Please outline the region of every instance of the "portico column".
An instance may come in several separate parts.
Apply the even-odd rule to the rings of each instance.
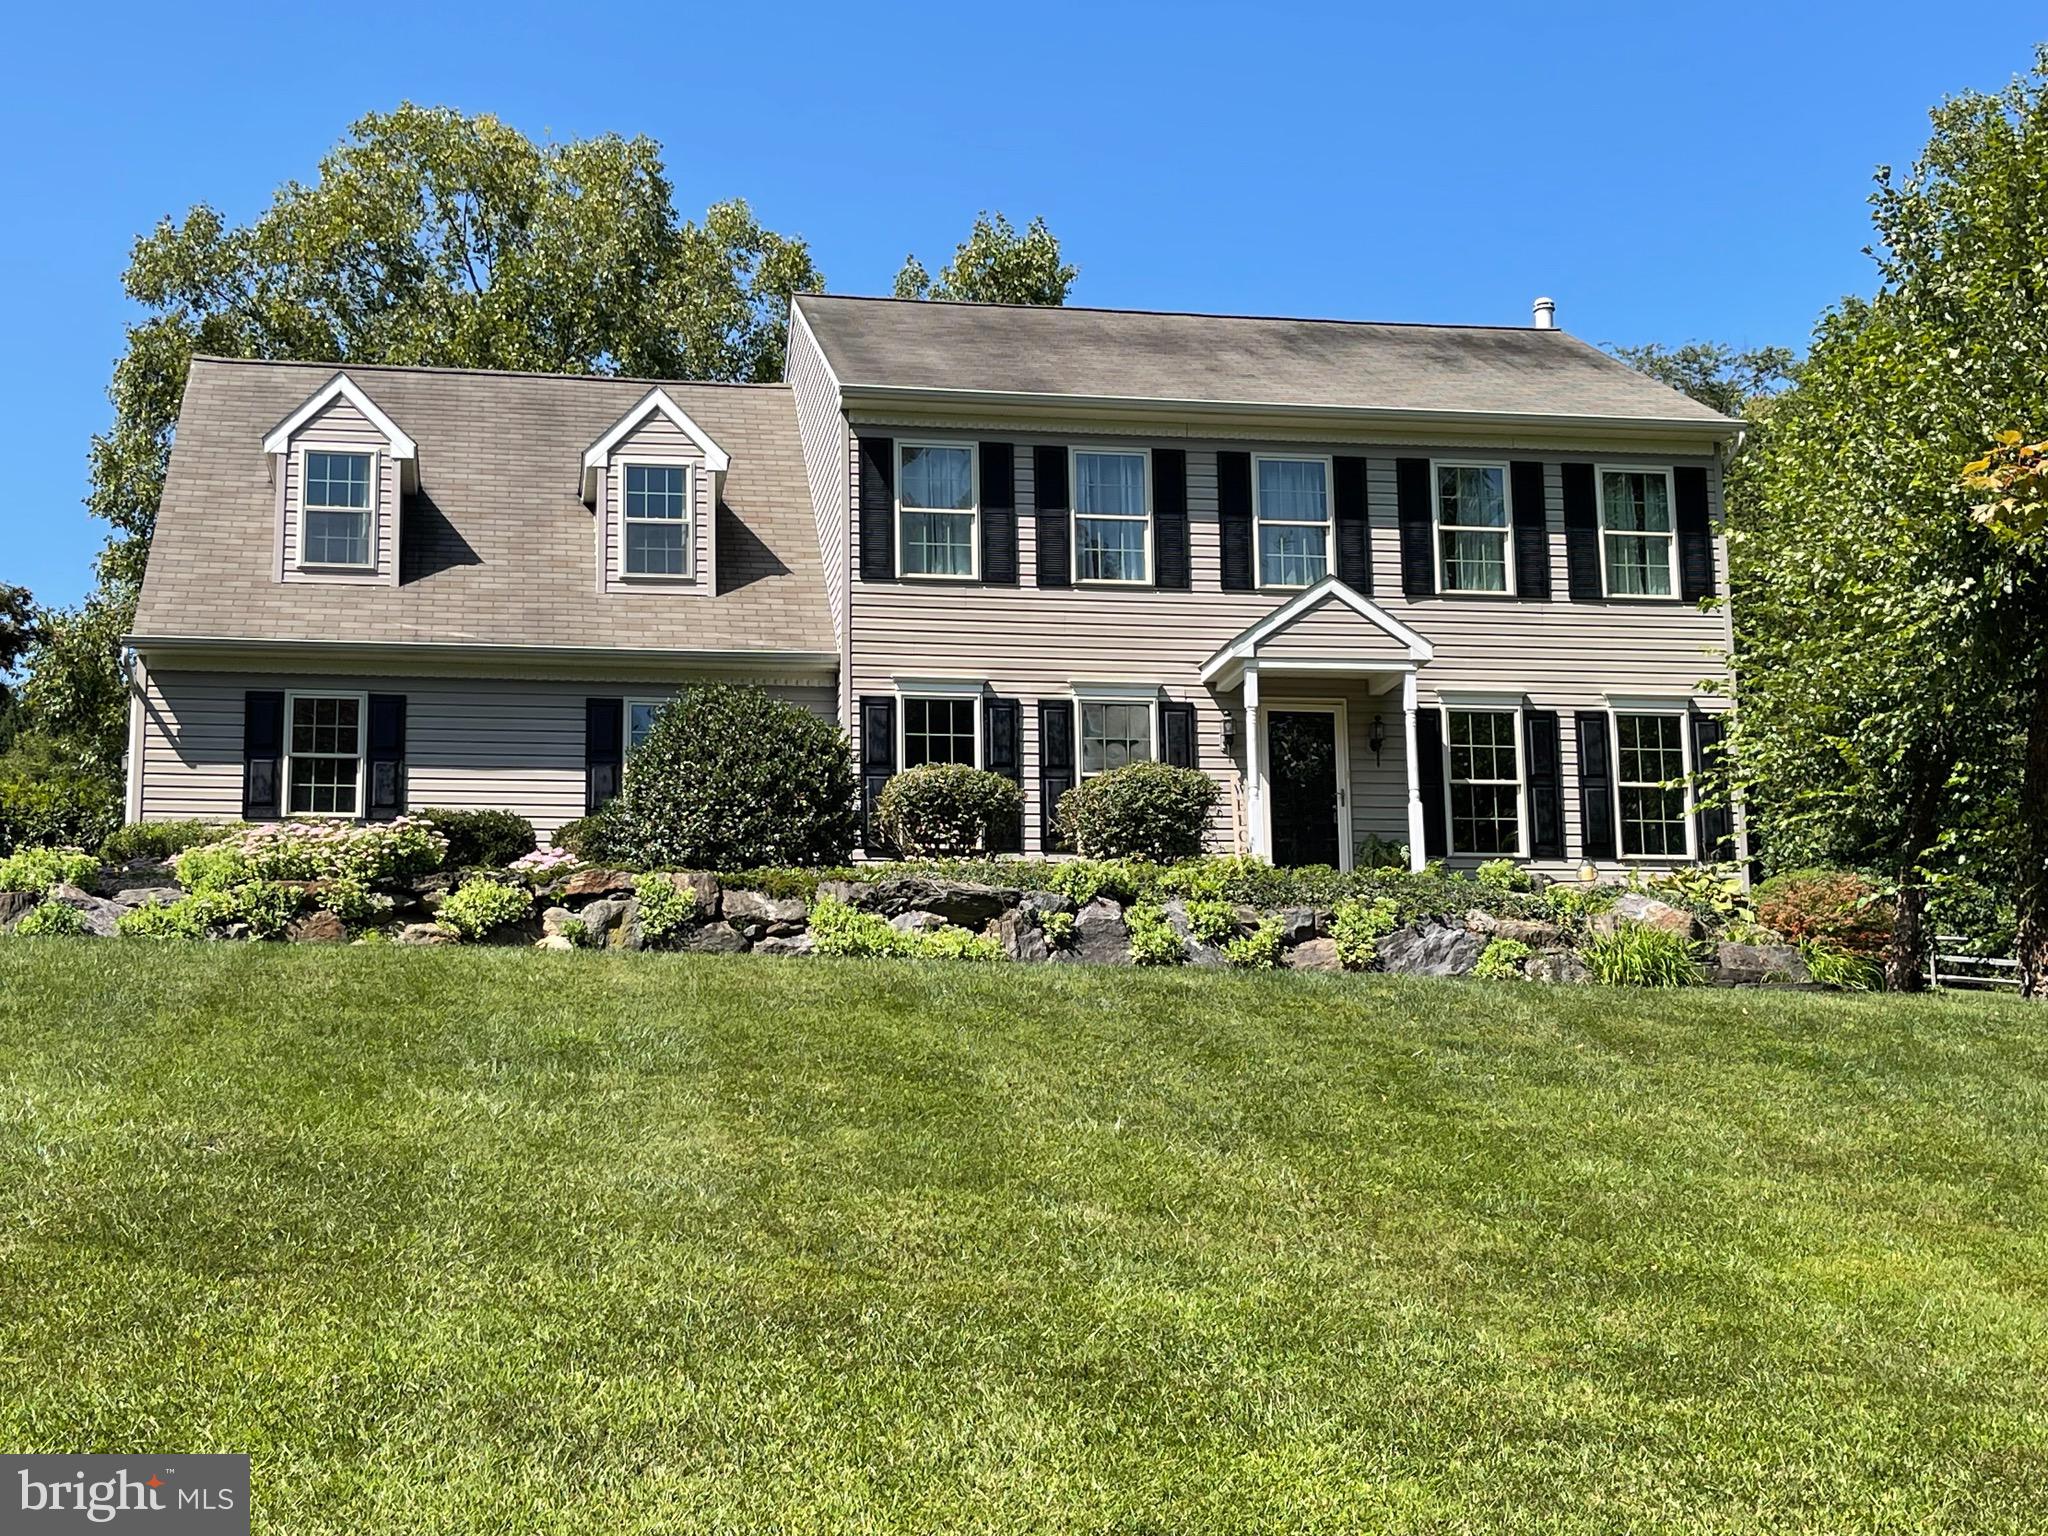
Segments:
[[[1408,786],[1408,835],[1411,871],[1420,871],[1425,863],[1424,826],[1418,765],[1417,698],[1417,675],[1411,671],[1404,674],[1402,691],[1405,728],[1405,755]]]
[[[1258,670],[1255,662],[1247,662],[1243,677],[1243,695],[1246,735],[1245,803],[1247,820],[1247,848],[1252,855],[1264,857],[1268,854],[1261,785],[1264,769],[1261,738]]]

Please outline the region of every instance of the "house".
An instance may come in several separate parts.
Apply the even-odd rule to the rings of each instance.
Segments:
[[[504,807],[548,831],[604,802],[659,703],[702,678],[754,681],[845,724],[869,800],[892,773],[927,761],[971,762],[1017,778],[1025,788],[1024,851],[1058,851],[1050,809],[1080,779],[1138,758],[1195,766],[1220,780],[1212,846],[1345,867],[1373,840],[1461,863],[1508,856],[1555,873],[1730,854],[1738,829],[1727,809],[1696,804],[1686,776],[1721,742],[1726,612],[1700,606],[1723,582],[1720,451],[1740,427],[1557,329],[1544,299],[1531,327],[1461,327],[950,304],[802,295],[792,304],[786,383],[753,386],[203,359],[192,366],[135,627],[128,806],[131,817],[387,816],[416,806]]]

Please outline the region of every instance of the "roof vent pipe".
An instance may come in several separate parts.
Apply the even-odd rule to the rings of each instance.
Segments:
[[[1556,329],[1555,317],[1556,305],[1554,300],[1548,297],[1538,297],[1532,302],[1533,326],[1538,329]]]

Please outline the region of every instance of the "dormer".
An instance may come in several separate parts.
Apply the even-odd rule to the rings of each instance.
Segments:
[[[616,593],[663,591],[709,596],[716,590],[715,514],[729,462],[729,455],[660,387],[648,393],[584,453],[581,496],[595,513],[598,591]]]
[[[277,579],[286,583],[397,584],[402,497],[418,488],[416,443],[345,373],[338,373],[265,437],[262,450],[271,457],[277,500],[275,567]]]

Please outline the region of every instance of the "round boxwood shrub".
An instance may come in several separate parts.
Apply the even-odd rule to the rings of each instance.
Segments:
[[[918,857],[943,857],[993,849],[1015,832],[1023,808],[1022,791],[1013,781],[999,774],[962,764],[927,764],[901,772],[889,779],[878,799],[876,814],[881,831],[903,852]]]
[[[510,812],[495,810],[461,810],[429,809],[415,813],[447,838],[446,865],[455,869],[480,868],[502,869],[537,847],[535,829],[528,819]]]
[[[1070,845],[1089,859],[1135,858],[1164,863],[1196,857],[1201,851],[1203,832],[1216,795],[1216,782],[1201,771],[1143,761],[1092,777],[1059,797],[1057,824]]]
[[[847,739],[837,727],[808,709],[777,699],[758,687],[707,683],[690,688],[657,716],[650,733],[631,755],[621,793],[602,813],[596,836],[582,839],[592,856],[650,867],[673,866],[708,869],[842,864],[850,855],[857,824],[855,776]]]

